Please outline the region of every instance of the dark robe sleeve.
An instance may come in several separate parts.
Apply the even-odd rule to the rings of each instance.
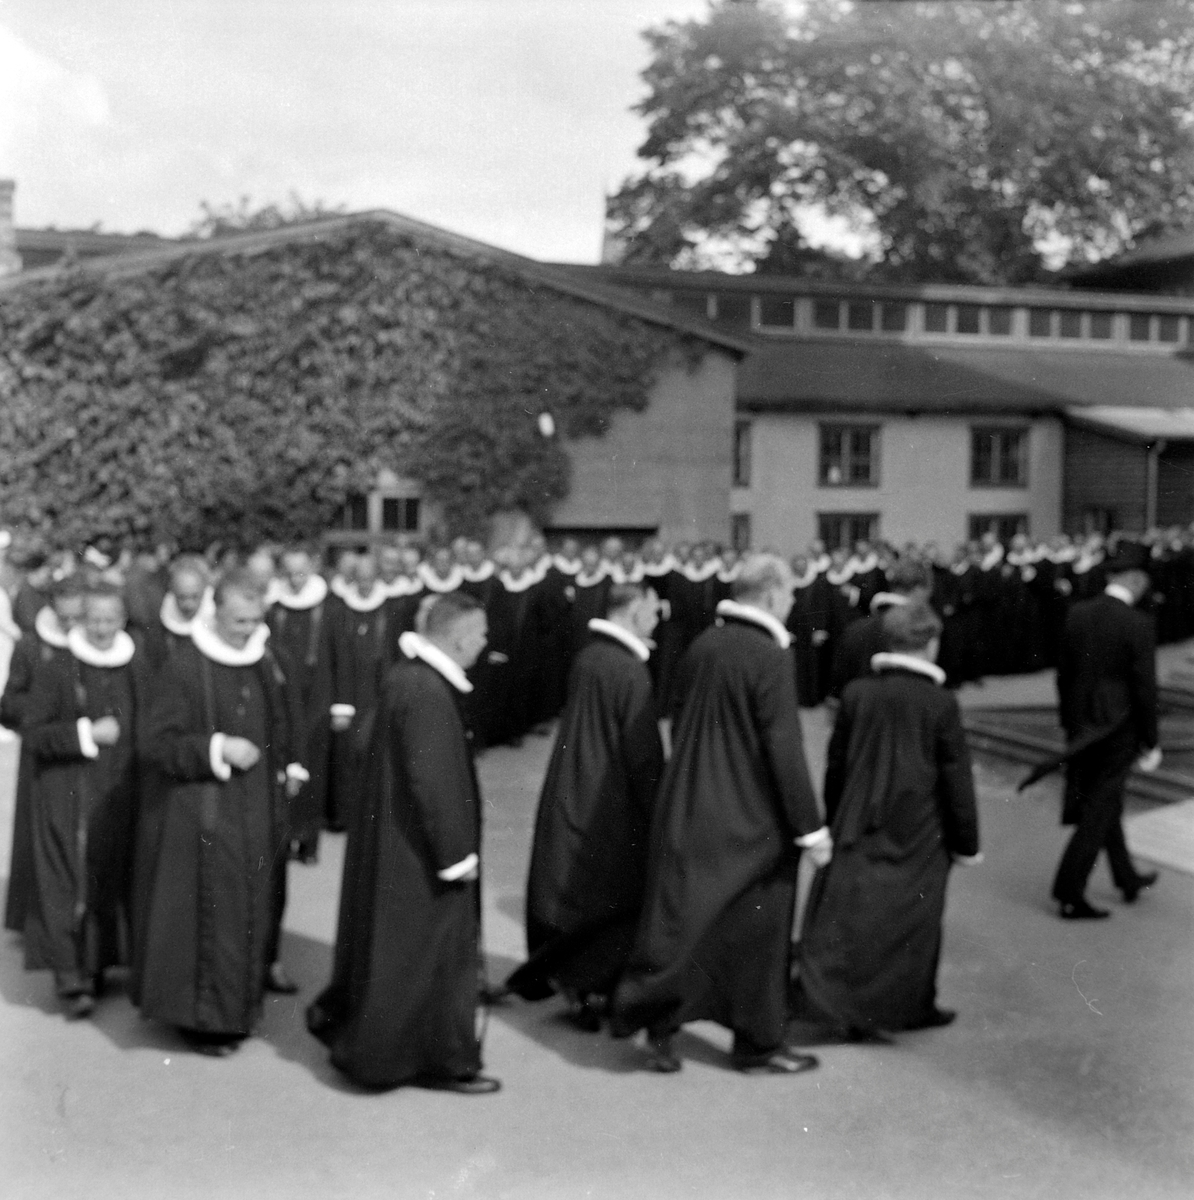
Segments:
[[[210,758],[211,735],[203,728],[202,715],[197,706],[199,699],[194,681],[190,680],[173,664],[167,664],[156,678],[147,714],[139,732],[141,756],[162,771],[167,777],[180,782],[211,781],[217,778],[212,770]]]
[[[1135,621],[1131,678],[1133,720],[1140,745],[1147,748],[1155,747],[1158,743],[1156,662],[1155,637],[1152,621],[1146,618],[1140,618]]]
[[[0,698],[0,724],[17,731],[21,730],[30,698],[39,655],[35,635],[25,634],[15,647],[9,665],[9,672],[3,694]]]
[[[1076,669],[1073,650],[1075,617],[1071,612],[1066,619],[1056,672],[1056,683],[1059,705],[1059,722],[1066,733],[1072,735],[1075,731],[1077,722],[1073,709],[1074,678]]]
[[[402,763],[402,772],[410,791],[406,798],[417,816],[437,872],[455,866],[477,851],[476,814],[470,812],[473,782],[467,746],[463,740],[458,716],[450,696],[443,694],[443,688],[420,686],[391,707],[390,732],[391,744]]]
[[[24,739],[31,753],[42,762],[82,761],[86,759],[80,743],[77,724],[78,709],[68,668],[64,669],[60,662],[56,662],[37,672],[25,717]]]
[[[825,806],[827,823],[833,826],[841,801],[847,776],[847,761],[854,704],[849,696],[844,696],[837,715],[827,750],[823,797]]]
[[[950,695],[935,736],[938,774],[938,797],[947,848],[954,854],[969,856],[979,853],[978,817],[970,757],[957,701]]]
[[[626,776],[632,800],[635,806],[649,818],[653,810],[655,797],[664,766],[664,760],[656,707],[649,675],[645,670],[633,674],[628,692],[623,729],[623,748]]]
[[[776,784],[784,813],[795,836],[802,836],[817,831],[823,824],[804,754],[802,730],[795,688],[794,672],[788,654],[776,652],[764,656],[755,689],[755,709],[759,722],[762,745]]]

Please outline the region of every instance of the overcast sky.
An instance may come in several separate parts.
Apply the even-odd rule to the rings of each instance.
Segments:
[[[632,170],[645,127],[628,109],[644,93],[639,74],[648,59],[641,31],[666,19],[700,16],[707,0],[0,0],[0,176],[17,179],[17,224],[181,233],[199,214],[199,202],[282,201],[291,192],[351,209],[387,207],[540,258],[595,261],[600,244],[602,196]]]

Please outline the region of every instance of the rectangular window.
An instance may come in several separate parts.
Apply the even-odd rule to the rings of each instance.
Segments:
[[[1106,340],[1112,338],[1113,326],[1112,320],[1113,314],[1105,312],[1091,312],[1090,317],[1090,338],[1095,339]]]
[[[1059,331],[1062,338],[1081,338],[1081,312],[1070,310],[1061,310],[1060,315],[1060,327]]]
[[[684,314],[704,319],[708,317],[708,301],[706,295],[699,293],[683,291],[674,293],[672,304]]]
[[[749,325],[751,317],[751,302],[749,296],[738,292],[718,294],[716,299],[717,309],[717,320],[728,324]]]
[[[1115,508],[1100,506],[1088,506],[1083,511],[1083,532],[1088,535],[1094,533],[1106,535],[1119,528],[1118,512]]]
[[[972,428],[971,486],[1023,487],[1027,485],[1027,464],[1028,430],[1021,428]]]
[[[980,306],[973,304],[959,304],[956,309],[956,333],[975,335],[980,333]]]
[[[984,514],[970,514],[968,520],[968,539],[977,542],[985,533],[994,533],[997,539],[1005,544],[1018,534],[1027,534],[1029,530],[1028,514],[1023,513],[988,513]]]
[[[1161,342],[1177,342],[1179,338],[1179,317],[1175,315],[1160,315],[1158,319],[1158,337]]]
[[[747,487],[751,485],[751,421],[739,421],[735,423],[734,438],[733,481],[734,486]]]
[[[335,527],[342,530],[355,531],[364,531],[368,529],[368,506],[367,497],[362,494],[350,494],[342,507],[335,523]]]
[[[1150,337],[1151,318],[1149,314],[1132,313],[1130,317],[1129,330],[1129,336],[1131,341],[1148,341]]]
[[[881,306],[881,329],[885,332],[904,332],[907,326],[907,304],[900,302],[884,302]]]
[[[418,532],[420,502],[417,498],[382,497],[382,530],[388,532]]]
[[[1029,312],[1029,333],[1031,337],[1052,337],[1052,309],[1031,308]]]
[[[794,301],[790,298],[766,296],[760,300],[760,322],[761,326],[791,328],[794,324]]]
[[[841,549],[851,549],[859,541],[874,542],[879,539],[880,517],[878,513],[823,513],[817,513],[818,537],[830,551]]]
[[[988,311],[988,333],[997,336],[1007,336],[1011,335],[1013,308],[1006,306],[993,306]]]
[[[850,330],[871,332],[874,327],[874,316],[875,306],[873,301],[850,301],[847,306],[847,325]]]
[[[879,430],[878,426],[824,424],[820,428],[820,458],[819,481],[821,486],[838,487],[854,487],[877,486],[879,481]]]
[[[748,551],[751,547],[751,514],[734,514],[731,518],[731,539],[733,549],[740,553]]]
[[[840,328],[840,303],[836,300],[816,300],[813,307],[813,322],[816,329],[836,330]]]
[[[948,318],[949,308],[947,304],[929,303],[924,306],[924,326],[926,332],[943,333],[948,331]]]

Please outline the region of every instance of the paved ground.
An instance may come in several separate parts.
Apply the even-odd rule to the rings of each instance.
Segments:
[[[695,1026],[682,1039],[687,1067],[675,1078],[642,1073],[633,1046],[571,1032],[552,1005],[499,1008],[488,1025],[485,1058],[506,1087],[498,1097],[471,1099],[407,1090],[364,1096],[339,1081],[302,1025],[302,1006],[328,976],[342,846],[328,838],[318,868],[294,868],[285,958],[304,987],[299,999],[271,1001],[261,1033],[233,1060],[216,1061],[185,1054],[171,1033],[142,1024],[121,995],[104,1001],[94,1022],[68,1026],[58,1014],[46,976],[23,973],[16,939],[0,939],[0,1195],[11,1198],[338,1198],[342,1197],[685,1198],[1027,1198],[1113,1200],[1189,1196],[1194,1188],[1194,965],[1194,877],[1171,872],[1133,909],[1117,903],[1101,870],[1091,895],[1116,909],[1112,921],[1063,925],[1046,904],[1048,877],[1062,845],[1054,791],[1016,798],[1010,785],[1023,768],[979,766],[987,865],[953,876],[941,998],[962,1013],[951,1029],[905,1036],[892,1046],[825,1046],[819,1073],[788,1079],[746,1079],[724,1069],[725,1038],[713,1027]],[[521,953],[520,909],[532,810],[549,744],[534,738],[520,751],[496,751],[481,760],[487,807],[486,939],[495,980]],[[819,757],[826,721],[818,712],[809,717],[810,742]],[[0,785],[0,828],[7,837],[9,791]],[[0,745],[0,779],[11,771],[11,746]]]

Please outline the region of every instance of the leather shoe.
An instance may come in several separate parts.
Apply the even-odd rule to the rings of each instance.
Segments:
[[[1072,920],[1105,919],[1111,915],[1108,910],[1096,908],[1084,899],[1072,902],[1061,902],[1060,909],[1060,915],[1063,919]]]
[[[746,1054],[734,1053],[731,1057],[733,1067],[740,1072],[753,1075],[772,1074],[791,1074],[800,1073],[817,1068],[820,1064],[816,1056],[781,1047],[773,1051],[759,1054]]]
[[[682,1063],[674,1050],[672,1036],[648,1037],[647,1046],[649,1054],[647,1064],[649,1069],[658,1073],[676,1073],[682,1069]]]
[[[472,1075],[455,1077],[425,1077],[416,1081],[418,1086],[431,1090],[444,1091],[467,1095],[482,1095],[495,1093],[501,1089],[500,1080],[477,1073]]]
[[[951,1024],[956,1020],[957,1014],[954,1010],[935,1008],[926,1017],[908,1028],[916,1030],[945,1027]]]
[[[274,993],[290,995],[299,992],[299,986],[288,973],[281,962],[272,963],[267,972],[265,984],[266,990]]]
[[[1129,886],[1121,889],[1123,897],[1125,903],[1131,904],[1135,902],[1140,892],[1149,888],[1156,884],[1159,878],[1158,872],[1153,871],[1138,874],[1134,882]]]
[[[66,1015],[69,1020],[77,1020],[90,1017],[94,1011],[95,1005],[95,998],[89,993],[79,993],[68,999],[66,1006]]]

